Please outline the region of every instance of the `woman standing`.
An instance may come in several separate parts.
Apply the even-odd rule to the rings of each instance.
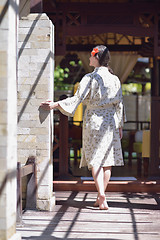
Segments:
[[[88,166],[88,169],[92,171],[92,175],[94,179],[98,193],[97,199],[94,206],[100,206],[98,208],[107,210],[108,206],[105,197],[105,193],[111,174],[111,166],[119,166],[123,165],[123,161],[121,145],[122,129],[125,118],[122,95],[121,85],[118,77],[114,75],[108,65],[110,58],[110,54],[108,48],[102,45],[98,45],[92,50],[90,58],[90,65],[95,68],[93,72],[85,75],[80,82],[78,89],[74,96],[57,102],[47,101],[40,104],[46,110],[51,110],[57,108],[64,114],[68,116],[73,116],[78,106],[82,101],[86,106],[86,108],[83,120],[83,130],[82,153],[80,167]]]

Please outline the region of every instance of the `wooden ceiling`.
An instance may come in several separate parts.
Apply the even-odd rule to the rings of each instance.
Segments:
[[[74,0],[31,0],[32,12],[36,12],[39,7],[39,12],[45,12],[49,17],[55,26],[55,43],[56,55],[63,55],[68,51],[90,51],[96,44],[104,44],[108,46],[111,51],[135,51],[144,56],[160,56],[160,1],[154,0],[150,1],[142,0],[102,0],[96,1],[92,0],[88,1],[82,0],[78,1]]]

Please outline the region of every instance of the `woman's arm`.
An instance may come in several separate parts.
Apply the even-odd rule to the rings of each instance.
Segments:
[[[118,129],[120,130],[119,131],[120,139],[122,139],[123,135],[123,131],[122,127]]]
[[[91,79],[89,74],[86,74],[82,79],[79,84],[78,88],[74,96],[66,98],[66,99],[61,100],[57,102],[53,102],[49,100],[42,102],[40,106],[44,109],[46,110],[50,110],[58,108],[61,112],[63,114],[67,116],[69,116],[73,117],[76,110],[79,104],[86,98],[90,91]]]
[[[45,110],[49,110],[47,111],[54,109],[55,109],[60,107],[58,103],[59,102],[52,102],[51,100],[47,100],[47,101],[41,103],[40,107],[41,107]]]

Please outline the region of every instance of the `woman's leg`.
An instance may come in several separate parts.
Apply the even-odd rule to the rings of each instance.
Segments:
[[[109,182],[111,175],[111,171],[112,167],[110,166],[108,167],[103,167],[104,175],[104,192],[105,192]]]
[[[108,209],[108,208],[105,198],[104,183],[104,171],[102,167],[93,167],[92,170],[92,175],[94,179],[95,183],[98,193],[99,208],[102,209]]]
[[[110,179],[111,175],[111,166],[109,167],[103,167],[103,179],[104,193],[105,194],[106,189]],[[95,207],[98,207],[99,205],[99,194],[98,194],[96,202],[94,204]]]

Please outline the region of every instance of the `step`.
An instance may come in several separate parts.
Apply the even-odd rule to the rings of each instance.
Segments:
[[[132,179],[122,178],[111,178],[111,179],[108,185],[107,190],[109,192],[147,192],[156,193],[160,192],[160,180],[137,180],[136,178]],[[80,179],[72,180],[54,180],[53,183],[53,187],[54,191],[87,191],[91,192],[96,191],[95,182],[91,179],[93,178],[86,179],[88,178],[78,178]]]

